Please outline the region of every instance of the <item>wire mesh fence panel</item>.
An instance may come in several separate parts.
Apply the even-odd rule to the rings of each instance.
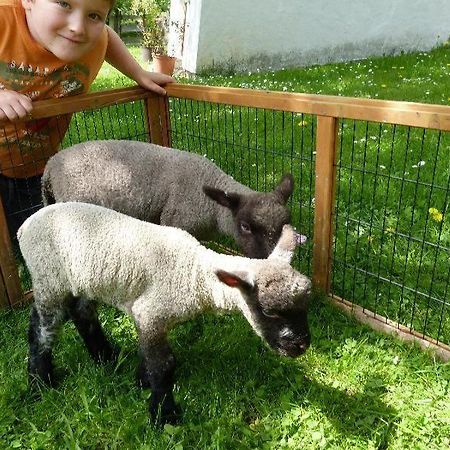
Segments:
[[[17,127],[15,131],[10,127],[0,128],[0,143],[3,147],[3,158],[1,168],[0,179],[1,195],[11,239],[14,244],[17,230],[26,218],[42,207],[41,188],[40,180],[42,171],[48,159],[58,148],[62,149],[80,142],[102,139],[128,139],[149,141],[143,101],[136,101],[101,108],[89,111],[84,111],[69,115],[56,116],[48,119],[41,119],[27,122],[24,127]],[[18,262],[19,276],[23,290],[26,291],[31,288],[30,279],[22,262],[16,242],[13,247]]]
[[[145,114],[144,105],[142,101],[124,103],[89,111],[84,111],[74,114],[67,134],[65,136],[62,145],[62,149],[72,145],[89,140],[108,139],[124,139],[145,141],[149,141],[149,136],[146,124],[147,120]]]
[[[296,187],[289,201],[292,222],[299,232],[308,236],[308,243],[299,250],[294,265],[305,274],[316,276],[318,269],[328,290],[330,256],[328,247],[332,236],[331,294],[380,317],[407,327],[416,335],[429,336],[444,347],[450,343],[450,274],[448,266],[450,255],[449,195],[450,191],[450,132],[423,128],[428,126],[448,130],[450,114],[447,107],[432,105],[409,105],[389,102],[294,95],[206,88],[174,86],[175,96],[169,98],[168,131],[166,121],[165,100],[145,97],[139,90],[122,90],[97,96],[95,101],[110,105],[92,110],[93,100],[87,98],[67,111],[87,109],[78,113],[31,121],[23,128],[0,130],[0,144],[4,147],[0,178],[4,206],[9,220],[29,215],[41,206],[39,176],[49,156],[57,150],[88,140],[103,139],[125,139],[151,141],[148,129],[152,130],[155,142],[171,142],[172,147],[197,153],[210,159],[236,180],[258,191],[272,191],[286,172],[292,173]],[[5,199],[10,191],[20,192],[20,200],[11,207]],[[223,243],[231,251],[237,251],[230,239]],[[313,274],[313,237],[316,241],[315,265]],[[337,124],[336,166],[333,161]],[[30,288],[25,276],[22,280],[22,288]],[[392,121],[402,125],[389,125],[380,121]],[[8,229],[3,220],[2,229],[7,236]],[[7,264],[2,266],[2,272],[9,273]],[[331,220],[335,229],[327,233]],[[320,154],[316,162],[316,145]],[[309,111],[305,114],[287,111]],[[356,120],[338,118],[351,117]]]
[[[425,129],[359,121],[341,120],[337,161],[337,176],[334,249],[332,281],[333,294],[350,301],[440,342],[450,343],[449,263],[450,253],[450,229],[448,217],[449,205],[450,171],[449,159],[450,143],[449,133]]]
[[[297,230],[309,238],[308,243],[299,250],[296,264],[304,273],[311,274],[314,191],[314,158],[316,121],[315,116],[293,113],[176,98],[172,98],[169,105],[170,113],[170,133],[173,147],[194,152],[207,157],[235,179],[255,190],[272,191],[284,173],[292,173],[295,180],[295,189],[290,199],[291,219]],[[228,246],[234,246],[230,241],[222,241]]]

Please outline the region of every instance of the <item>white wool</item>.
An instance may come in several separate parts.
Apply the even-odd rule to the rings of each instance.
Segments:
[[[208,309],[230,310],[238,308],[259,335],[258,327],[240,289],[227,286],[217,278],[216,269],[246,272],[248,279],[254,279],[263,268],[267,274],[271,271],[270,267],[285,267],[289,263],[279,258],[280,249],[275,250],[277,258],[259,260],[216,253],[204,247],[194,238],[184,230],[141,221],[109,209],[91,204],[70,202],[56,204],[45,207],[26,220],[19,231],[18,236],[21,250],[32,277],[35,299],[41,310],[53,311],[58,309],[68,295],[90,299],[113,305],[132,315],[141,331],[151,333],[165,332],[175,324]]]

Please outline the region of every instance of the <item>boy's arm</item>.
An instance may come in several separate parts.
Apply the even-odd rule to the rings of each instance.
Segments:
[[[137,82],[141,86],[154,92],[162,95],[166,94],[165,90],[160,86],[175,81],[173,78],[167,75],[159,73],[146,71],[141,67],[128,50],[121,39],[114,30],[107,26],[108,36],[108,45],[106,53],[106,61],[125,75]]]
[[[0,89],[0,121],[8,120],[10,121],[14,121],[25,118],[32,110],[33,106],[30,98],[24,95],[14,91],[5,89]]]

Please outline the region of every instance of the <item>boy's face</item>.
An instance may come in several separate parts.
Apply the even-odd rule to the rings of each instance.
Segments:
[[[74,62],[82,57],[94,47],[104,28],[106,19],[111,5],[110,0],[21,0],[26,13],[26,18],[29,30],[33,38],[41,45],[60,59],[67,62]]]

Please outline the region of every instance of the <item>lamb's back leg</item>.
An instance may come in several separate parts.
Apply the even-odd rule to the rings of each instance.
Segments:
[[[55,384],[52,350],[53,345],[57,332],[66,319],[65,311],[61,308],[53,311],[44,310],[35,304],[31,307],[30,322],[28,333],[29,350],[28,367],[29,382],[31,386],[39,379],[46,384],[53,385]]]
[[[82,298],[74,298],[68,304],[68,310],[70,315],[92,358],[97,362],[106,362],[115,359],[117,352],[111,345],[105,335],[99,320],[95,303]]]

